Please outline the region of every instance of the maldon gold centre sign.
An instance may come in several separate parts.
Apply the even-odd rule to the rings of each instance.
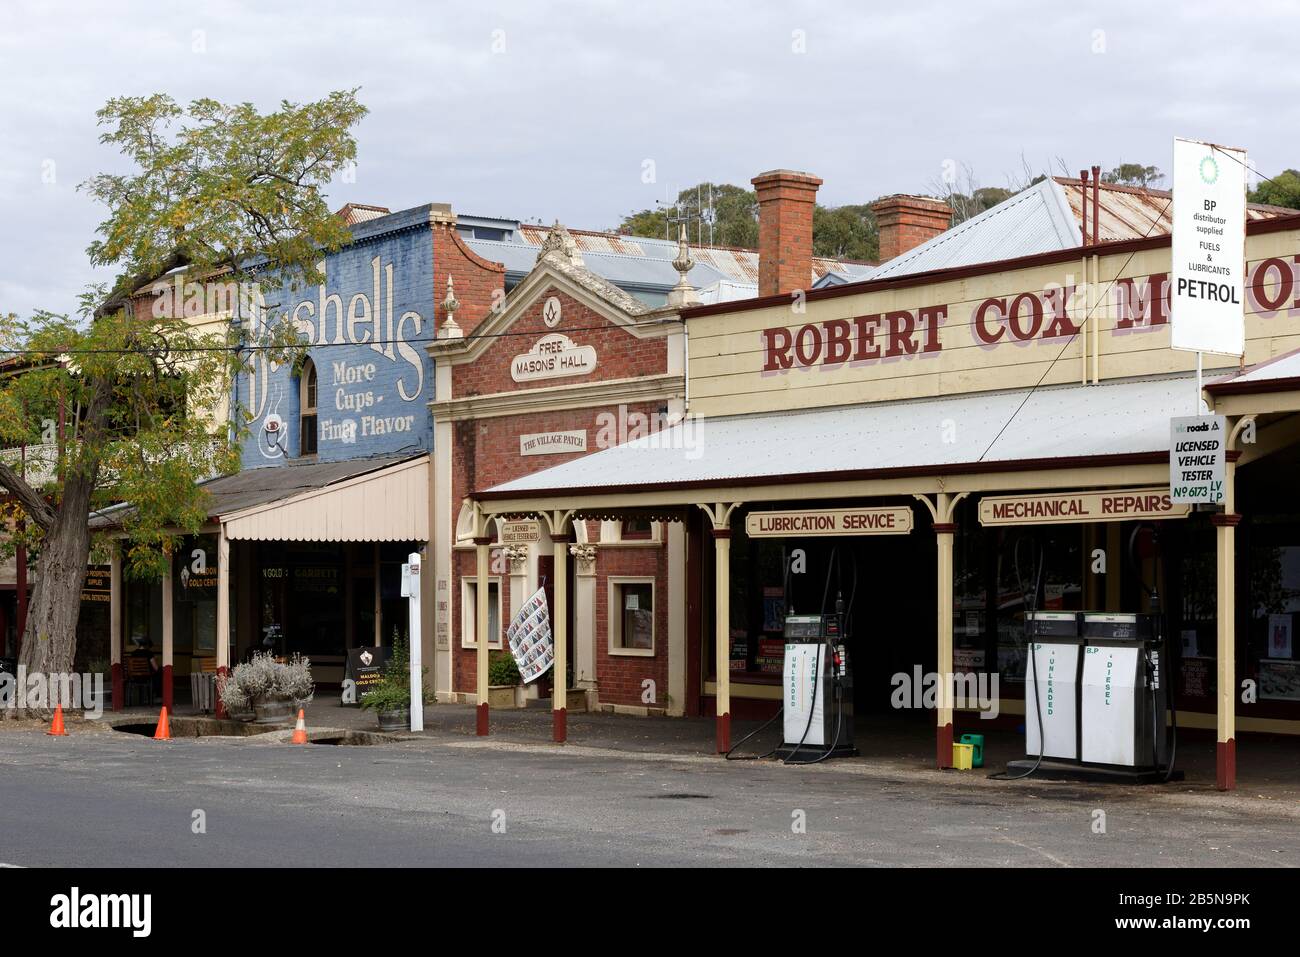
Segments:
[[[984,525],[1062,524],[1069,523],[1181,518],[1189,514],[1191,506],[1173,503],[1169,488],[1139,488],[983,498],[979,505],[980,522]]]
[[[913,525],[911,508],[905,507],[876,507],[851,509],[752,512],[746,518],[746,532],[749,537],[786,537],[908,534]]]

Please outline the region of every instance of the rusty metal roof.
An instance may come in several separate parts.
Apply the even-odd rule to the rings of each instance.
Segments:
[[[388,215],[392,212],[385,207],[355,203],[347,203],[335,214],[341,217],[348,226],[352,226]]]
[[[1104,183],[1100,185],[1098,201],[1100,206],[1099,238],[1102,242],[1141,238],[1172,233],[1172,195],[1171,191]],[[1054,177],[1055,182],[1060,185],[1077,224],[1082,228],[1082,184],[1079,178]],[[1295,210],[1259,204],[1247,204],[1247,218],[1253,220],[1266,219],[1284,215],[1293,215]],[[1089,204],[1089,239],[1092,232],[1092,206]]]

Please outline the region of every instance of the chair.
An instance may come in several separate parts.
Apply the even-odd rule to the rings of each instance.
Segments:
[[[123,664],[126,704],[131,705],[131,688],[143,688],[148,698],[147,704],[151,706],[155,703],[153,672],[149,658],[143,655],[129,655],[124,657]]]

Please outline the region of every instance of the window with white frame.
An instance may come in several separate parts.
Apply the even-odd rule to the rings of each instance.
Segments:
[[[466,577],[461,579],[462,588],[461,617],[461,638],[462,648],[477,648],[477,605],[478,583],[476,578]],[[502,607],[501,584],[499,578],[489,578],[488,583],[488,622],[489,648],[502,648]]]
[[[613,655],[642,656],[653,656],[655,652],[654,578],[610,577],[609,582],[609,652]]]
[[[318,448],[318,431],[317,398],[318,387],[316,367],[312,359],[307,358],[301,370],[299,382],[300,394],[300,456],[316,456]]]

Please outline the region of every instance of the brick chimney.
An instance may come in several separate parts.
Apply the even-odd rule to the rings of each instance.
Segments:
[[[883,264],[944,232],[951,227],[952,209],[948,204],[934,198],[899,194],[879,200],[871,206],[876,216],[879,232],[879,258]]]
[[[750,180],[756,191],[759,205],[759,296],[773,295],[807,288],[812,284],[813,214],[817,191],[823,180],[807,173],[781,169],[763,173]]]

